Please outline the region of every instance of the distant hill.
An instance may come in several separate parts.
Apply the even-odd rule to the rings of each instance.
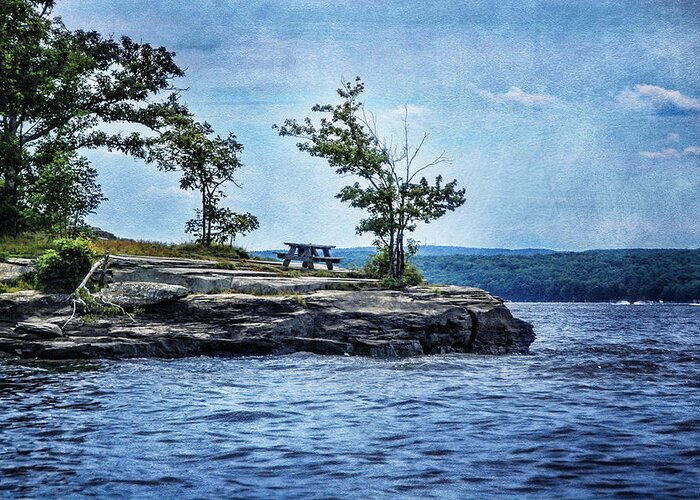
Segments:
[[[700,300],[700,250],[666,249],[640,249],[594,250],[579,252],[560,252],[544,249],[529,249],[511,250],[505,249],[438,246],[424,246],[413,260],[429,282],[481,287],[508,300],[521,301],[653,301],[688,302]],[[360,267],[374,250],[370,247],[333,249],[333,254],[343,258],[341,265],[345,267]],[[273,251],[252,252],[252,254],[275,259]]]
[[[450,246],[426,245],[419,248],[418,256],[438,256],[461,255],[478,255],[482,256],[497,255],[543,255],[557,253],[553,250],[533,248],[521,249],[485,248]],[[338,248],[332,250],[332,254],[343,259],[341,265],[346,268],[361,267],[365,262],[375,251],[374,247],[352,247],[350,248]],[[276,253],[286,251],[286,249],[280,249],[278,250],[271,250],[253,251],[250,255],[270,259],[277,259]]]
[[[429,282],[481,287],[506,299],[517,301],[637,301],[641,300],[687,302],[700,300],[700,250],[664,249],[624,249],[620,250],[593,250],[581,252],[560,252],[548,254],[520,255],[499,255],[417,256],[414,261]]]

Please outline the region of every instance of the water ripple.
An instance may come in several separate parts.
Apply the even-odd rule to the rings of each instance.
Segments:
[[[286,497],[339,498],[355,497],[488,498],[514,496],[519,498],[694,497],[700,489],[700,390],[700,308],[668,305],[629,308],[599,304],[512,304],[513,313],[535,324],[538,337],[531,356],[493,357],[454,355],[392,361],[299,354],[278,357],[206,358],[59,363],[0,361],[0,497],[59,497],[139,498]]]

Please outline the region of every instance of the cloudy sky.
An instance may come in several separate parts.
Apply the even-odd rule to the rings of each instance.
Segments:
[[[261,229],[241,242],[250,249],[279,248],[282,241],[299,240],[354,246],[369,244],[372,237],[353,234],[360,213],[339,203],[333,196],[349,179],[338,178],[325,162],[296,152],[293,139],[278,137],[271,126],[289,117],[305,118],[313,104],[335,102],[339,82],[360,75],[366,83],[365,105],[377,114],[380,131],[388,137],[395,135],[403,107],[407,105],[412,136],[429,133],[424,159],[443,151],[453,161],[431,172],[455,179],[468,190],[466,206],[432,224],[419,226],[415,236],[424,243],[486,247],[545,247],[564,250],[633,247],[699,247],[700,243],[700,21],[694,1],[431,1],[214,0],[59,0],[56,11],[70,28],[90,29],[164,46],[177,53],[176,60],[188,75],[179,85],[189,89],[183,99],[200,120],[207,120],[223,135],[233,131],[245,147],[239,188],[228,188],[227,206],[259,215]],[[182,227],[198,203],[195,195],[177,189],[177,177],[118,154],[89,152],[108,199],[90,222],[126,237],[180,242],[187,239]]]

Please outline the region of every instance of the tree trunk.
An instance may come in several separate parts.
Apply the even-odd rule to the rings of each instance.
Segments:
[[[395,235],[392,227],[390,234],[390,241],[388,251],[389,264],[388,273],[388,277],[395,277],[395,261],[394,257],[395,243]]]
[[[18,236],[21,223],[19,200],[18,180],[20,168],[17,164],[18,158],[3,158],[5,164],[1,166],[4,170],[4,185],[2,188],[0,203],[0,236]]]
[[[201,192],[202,200],[202,223],[201,238],[200,243],[206,246],[207,245],[206,240],[207,218],[206,195],[203,188]]]
[[[405,260],[405,255],[403,247],[403,230],[400,230],[397,235],[396,242],[396,262],[395,267],[396,269],[395,278],[400,281],[403,279],[405,265],[404,258]]]

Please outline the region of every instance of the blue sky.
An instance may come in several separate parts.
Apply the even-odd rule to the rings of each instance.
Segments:
[[[370,244],[371,235],[355,236],[354,227],[362,214],[334,200],[334,195],[349,179],[338,178],[325,162],[296,152],[293,139],[278,137],[271,126],[289,117],[305,118],[313,104],[335,102],[339,82],[360,75],[366,83],[365,105],[377,114],[380,130],[389,137],[397,133],[403,106],[407,104],[412,135],[429,134],[424,158],[443,152],[453,161],[430,172],[456,179],[467,191],[467,204],[439,221],[418,227],[415,236],[424,243],[486,247],[546,247],[565,250],[632,247],[699,247],[700,234],[700,17],[692,1],[446,1],[442,2],[285,0],[271,1],[59,0],[56,11],[70,28],[92,29],[170,48],[188,75],[179,85],[188,89],[183,99],[199,119],[209,121],[222,136],[232,130],[244,145],[241,189],[230,186],[226,206],[258,214],[262,228],[240,242],[251,249],[274,248],[291,239],[354,246]],[[188,239],[182,230],[198,199],[176,187],[178,177],[118,154],[91,150],[88,155],[98,170],[107,201],[89,221],[122,236],[180,242]]]

